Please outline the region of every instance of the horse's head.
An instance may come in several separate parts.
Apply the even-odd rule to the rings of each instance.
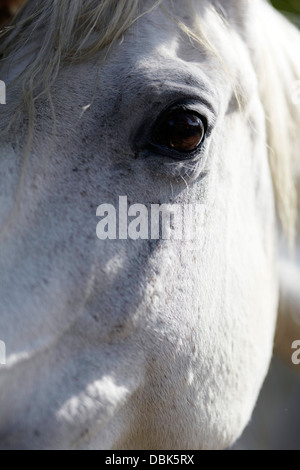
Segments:
[[[266,124],[267,93],[261,71],[267,59],[273,64],[267,33],[278,19],[263,2],[209,2],[164,2],[153,8],[154,1],[76,1],[46,2],[34,16],[35,2],[29,1],[13,29],[5,34],[0,78],[8,82],[6,105],[1,106],[0,226],[1,232],[0,283],[1,312],[0,339],[6,343],[8,364],[0,369],[1,447],[72,448],[226,448],[239,436],[250,416],[269,365],[272,351],[278,296],[274,189],[268,157],[270,141]],[[153,239],[150,229],[147,239],[134,240],[128,236],[124,207],[119,207],[119,196],[127,196],[128,206],[136,203],[144,205],[150,218],[152,204],[199,205],[198,235],[194,241]],[[112,211],[109,230],[116,231],[116,240],[99,240],[96,235],[98,205],[107,204],[100,216]],[[286,170],[288,157],[278,160],[277,174]],[[22,82],[25,93],[25,105],[15,114],[22,99]]]

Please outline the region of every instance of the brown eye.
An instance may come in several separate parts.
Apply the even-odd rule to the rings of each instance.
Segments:
[[[153,141],[157,144],[162,145],[182,153],[187,153],[192,152],[197,149],[204,139],[205,133],[205,126],[202,119],[198,115],[193,113],[193,112],[180,109],[181,110],[174,110],[170,112],[160,120],[155,129],[153,135]]]

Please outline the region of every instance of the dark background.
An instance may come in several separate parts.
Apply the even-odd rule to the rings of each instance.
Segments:
[[[300,0],[273,0],[270,2],[274,5],[273,6],[280,10],[284,12],[295,14],[300,14]]]

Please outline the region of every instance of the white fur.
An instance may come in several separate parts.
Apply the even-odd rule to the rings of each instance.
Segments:
[[[109,50],[105,56],[75,65],[61,65],[52,89],[53,106],[56,113],[56,131],[54,143],[52,115],[45,95],[36,100],[35,131],[30,154],[24,166],[24,148],[27,136],[27,121],[21,117],[1,141],[0,192],[0,226],[2,230],[0,266],[0,337],[7,345],[7,367],[0,370],[0,444],[2,448],[99,449],[222,449],[234,442],[249,420],[271,358],[278,300],[276,231],[274,193],[268,159],[268,139],[265,122],[266,117],[255,62],[259,54],[259,43],[255,52],[250,32],[262,27],[253,21],[259,14],[262,2],[223,2],[227,20],[224,24],[211,8],[211,1],[192,2],[205,39],[193,47],[191,41],[167,14],[175,10],[187,27],[196,29],[189,5],[166,0],[163,6],[140,18]],[[188,252],[182,244],[171,242],[98,241],[96,237],[96,207],[103,203],[117,204],[119,195],[127,195],[131,203],[203,203],[206,208],[206,216],[202,223],[203,238]],[[163,156],[148,156],[133,148],[134,137],[144,122],[151,126],[163,110],[179,98],[189,97],[191,93],[208,99],[217,111],[216,122],[204,156],[187,169],[180,163],[169,164]],[[8,101],[20,99],[20,81],[16,81],[8,91]],[[8,123],[12,113],[10,107],[0,109],[4,125]],[[7,59],[0,71],[15,74]],[[153,2],[145,2],[144,8],[150,8]]]

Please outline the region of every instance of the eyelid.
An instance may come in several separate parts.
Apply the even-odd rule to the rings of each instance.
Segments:
[[[183,111],[192,115],[194,115],[200,118],[204,126],[205,130],[205,134],[206,134],[208,127],[208,122],[207,117],[200,112],[195,109],[195,107],[184,104],[184,105],[175,106],[167,109],[166,111],[159,116],[154,126],[155,127],[160,120],[163,120],[165,116],[168,116],[168,114],[172,114],[172,112],[177,111]]]
[[[203,155],[206,149],[206,143],[204,138],[204,142],[198,146],[194,151],[190,152],[180,152],[174,149],[170,149],[166,147],[161,146],[154,143],[150,143],[142,149],[142,154],[146,157],[154,153],[158,154],[161,159],[161,156],[167,157],[171,160],[185,161],[195,161],[199,159],[199,155]]]
[[[215,126],[217,119],[217,113],[214,107],[211,102],[204,97],[192,96],[175,100],[160,110],[153,122],[152,126],[152,130],[157,122],[161,119],[163,115],[174,110],[178,109],[182,109],[191,113],[199,116],[204,121],[206,133],[206,138],[210,136]]]
[[[211,133],[215,125],[217,118],[216,112],[213,107],[208,101],[204,100],[201,101],[197,100],[188,100],[175,103],[168,108],[159,115],[161,116],[166,112],[178,109],[182,109],[191,113],[197,115],[204,121],[206,132],[207,138]]]

